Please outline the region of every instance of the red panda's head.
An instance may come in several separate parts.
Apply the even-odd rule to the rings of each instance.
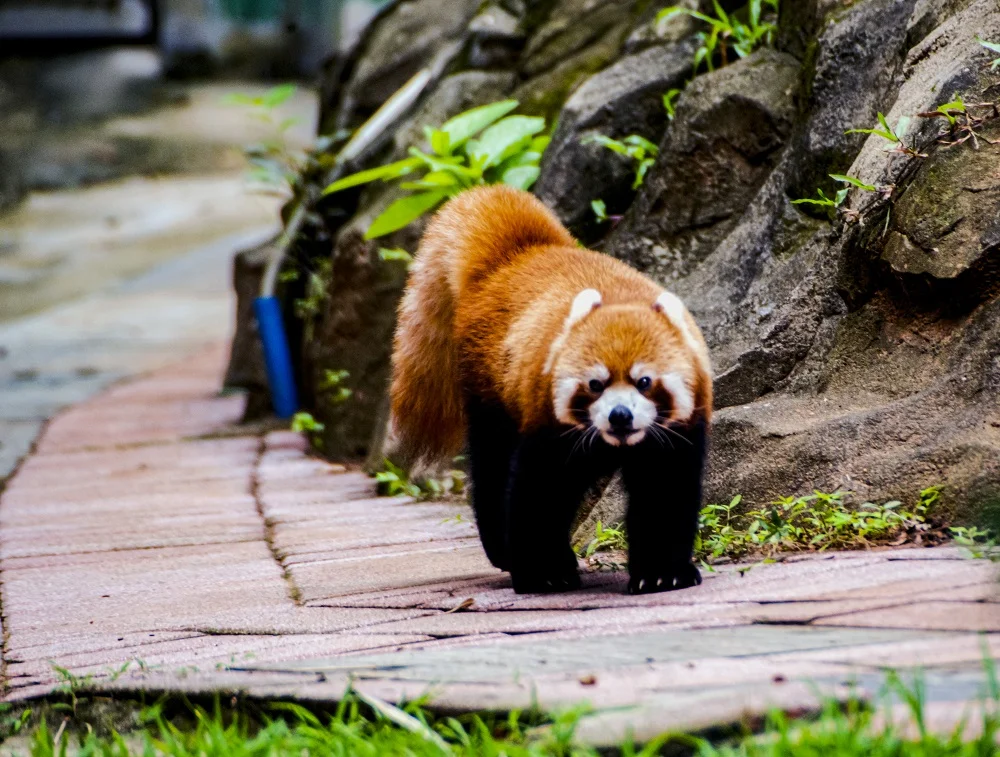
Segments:
[[[577,294],[561,332],[552,345],[546,369],[552,376],[554,414],[561,423],[589,429],[611,446],[632,446],[649,437],[665,441],[671,425],[689,422],[704,398],[703,386],[707,365],[701,336],[693,333],[683,304],[671,293],[664,293],[653,303],[602,305],[600,293],[590,288]]]

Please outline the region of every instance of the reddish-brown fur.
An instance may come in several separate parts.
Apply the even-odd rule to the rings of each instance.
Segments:
[[[543,372],[551,347],[562,330],[574,297],[586,287],[599,290],[603,305],[577,327],[585,337],[589,332],[602,355],[579,355],[581,361],[600,359],[613,371],[627,372],[626,356],[649,352],[661,363],[681,363],[692,377],[697,415],[707,420],[711,411],[711,384],[706,353],[700,333],[689,314],[683,315],[699,346],[693,356],[674,323],[651,307],[663,289],[623,263],[603,254],[580,248],[551,212],[531,194],[501,186],[472,189],[451,200],[431,221],[423,237],[401,307],[393,357],[394,374],[391,393],[394,434],[404,458],[429,461],[456,455],[462,447],[465,430],[464,394],[501,403],[524,433],[554,423],[552,375]]]

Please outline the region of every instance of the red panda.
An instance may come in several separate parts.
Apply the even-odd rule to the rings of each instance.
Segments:
[[[626,521],[629,544],[629,592],[645,593],[693,586],[702,580],[691,560],[701,496],[701,481],[713,388],[706,345],[694,320],[679,299],[621,261],[581,247],[542,202],[526,192],[502,186],[471,189],[448,202],[429,223],[418,250],[401,304],[394,346],[391,394],[392,437],[405,460],[429,462],[456,455],[467,442],[473,507],[485,553],[496,567],[509,571],[516,592],[560,591],[579,587],[576,558],[569,543],[569,529],[585,492],[602,476],[620,469],[629,500]]]

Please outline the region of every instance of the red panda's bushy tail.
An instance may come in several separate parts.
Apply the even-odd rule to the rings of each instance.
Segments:
[[[401,304],[393,354],[393,376],[391,392],[393,444],[405,465],[428,464],[452,457],[462,451],[466,421],[454,327],[455,302],[469,294],[469,288],[527,248],[542,245],[575,246],[575,240],[544,205],[528,193],[503,186],[470,189],[448,202],[429,224],[420,245]]]

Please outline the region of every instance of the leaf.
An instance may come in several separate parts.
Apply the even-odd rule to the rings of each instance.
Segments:
[[[599,222],[603,222],[607,220],[606,203],[601,199],[596,199],[591,202],[591,206],[596,218]]]
[[[405,250],[401,248],[383,248],[385,247],[379,249],[379,256],[382,261],[393,261],[409,263],[413,260],[412,256]]]
[[[323,190],[323,195],[331,194],[345,189],[379,180],[386,180],[400,177],[409,173],[425,163],[420,157],[412,157],[403,160],[352,174],[332,183]]]
[[[529,150],[540,153],[544,153],[551,141],[551,137],[547,135],[539,135],[532,139],[529,145]]]
[[[520,103],[516,100],[506,100],[476,108],[466,111],[450,119],[440,127],[440,131],[446,133],[450,142],[450,149],[453,150],[478,133],[516,108]]]
[[[538,178],[540,171],[538,166],[527,165],[529,166],[519,166],[509,169],[503,174],[502,183],[512,187],[524,190],[529,189]]]
[[[430,191],[407,196],[394,202],[374,220],[364,236],[366,240],[380,237],[402,228],[432,209],[447,197],[448,193],[444,191]]]
[[[596,133],[585,136],[581,141],[582,144],[597,144],[621,155],[629,156],[629,150],[627,145],[620,141],[608,137],[602,134]]]
[[[899,141],[895,134],[878,129],[851,129],[844,132],[846,134],[861,133],[879,136],[892,142],[897,142]]]
[[[260,106],[262,103],[262,98],[250,96],[242,93],[231,93],[226,95],[222,99],[222,103],[228,105]]]
[[[269,108],[273,108],[285,102],[297,92],[297,86],[293,84],[284,84],[272,88],[263,96],[261,104],[265,107]]]
[[[850,189],[846,187],[845,188],[838,190],[835,196],[834,201],[834,206],[839,207],[844,201]]]
[[[876,187],[873,185],[866,184],[854,177],[848,175],[836,174],[829,174],[830,177],[839,182],[846,183],[863,190],[868,191],[875,191]]]
[[[460,183],[459,178],[453,173],[446,170],[434,171],[425,175],[421,180],[413,182],[404,182],[399,185],[402,189],[413,190],[431,189],[458,186]]]
[[[639,147],[650,155],[654,156],[658,155],[658,146],[642,136],[633,134],[628,136],[623,140],[625,144],[632,146]]]
[[[893,133],[887,122],[884,116],[881,112],[877,112],[877,117],[880,124],[886,132]]]
[[[508,151],[520,143],[526,141],[545,129],[545,119],[538,117],[516,116],[508,116],[489,127],[482,134],[474,147],[470,144],[466,152],[471,156],[483,161],[483,167],[487,168],[500,163],[507,155]]]
[[[984,40],[977,35],[976,40],[980,45],[989,50],[996,53],[1000,54],[1000,43],[991,42]]]
[[[429,142],[432,149],[435,153],[441,156],[445,156],[450,154],[451,144],[450,138],[447,132],[440,130],[430,130]]]

